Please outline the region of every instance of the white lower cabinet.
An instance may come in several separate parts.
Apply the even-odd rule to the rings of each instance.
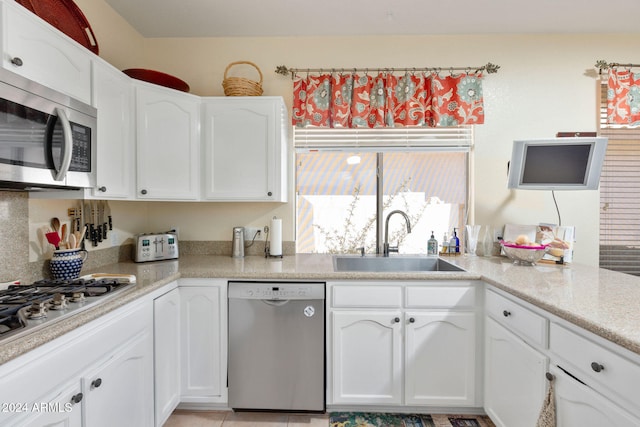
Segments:
[[[546,386],[545,374],[547,369],[548,359],[544,354],[529,345],[519,337],[506,329],[488,316],[485,322],[485,395],[484,407],[486,412],[498,427],[529,426],[535,426],[545,396]]]
[[[154,359],[155,389],[155,421],[157,426],[163,425],[180,401],[180,355],[181,351],[180,342],[180,296],[178,287],[160,296],[154,300]]]
[[[413,311],[405,313],[405,404],[412,405],[474,406],[475,402],[476,348],[476,321],[474,312],[425,312]]]
[[[50,398],[45,398],[37,411],[31,411],[34,415],[20,425],[23,427],[40,427],[44,426],[51,427],[78,427],[82,426],[82,412],[81,407],[84,396],[81,390],[81,386],[80,381],[73,381],[68,385],[63,387]]]
[[[329,284],[330,326],[329,352],[330,356],[328,405],[386,405],[474,407],[478,405],[476,392],[477,378],[476,301],[475,284],[471,282],[449,282],[445,284],[434,281],[417,283],[372,283],[362,282]]]
[[[553,359],[552,371],[555,376],[556,398],[559,427],[576,425],[585,426],[640,426],[640,396],[637,391],[637,384],[640,379],[640,359],[637,355],[599,338],[588,332],[570,325],[562,325],[553,321],[550,330],[550,347]]]
[[[401,311],[374,311],[370,312],[352,311],[332,312],[333,325],[332,330],[333,404],[400,404],[402,400],[402,336]]]
[[[122,426],[150,427],[154,425],[152,307],[150,301],[137,301],[115,310],[0,366],[0,402],[12,405],[0,413],[0,426],[83,426],[87,427]]]
[[[152,352],[153,338],[150,328],[140,333],[123,345],[102,363],[98,363],[95,369],[89,370],[82,380],[82,387],[85,398],[84,410],[85,414],[85,425],[93,427],[134,426],[154,426],[154,418]]]
[[[554,377],[557,427],[572,427],[576,426],[583,427],[619,427],[640,426],[640,419],[633,416],[567,372],[552,365],[550,370]]]
[[[225,403],[227,399],[226,376],[227,333],[226,329],[227,319],[227,284],[226,280],[206,279],[181,279],[179,287],[180,292],[181,392],[181,402],[195,404]]]

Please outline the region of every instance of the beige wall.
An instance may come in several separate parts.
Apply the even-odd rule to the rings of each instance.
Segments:
[[[222,38],[142,39],[100,0],[77,0],[94,28],[104,57],[119,68],[146,67],[176,75],[190,84],[193,94],[222,96],[221,84],[225,67],[233,61],[248,60],[257,63],[263,73],[265,95],[282,95],[291,106],[291,79],[273,73],[277,64],[292,67],[353,67],[474,66],[491,62],[502,66],[498,73],[487,76],[484,85],[486,124],[476,127],[475,168],[474,174],[476,223],[486,224],[558,222],[550,192],[506,190],[506,167],[513,139],[548,137],[559,131],[596,131],[597,77],[593,66],[598,59],[621,62],[630,61],[629,53],[637,50],[640,34],[620,35],[522,35],[355,37]],[[158,203],[150,205],[148,227],[161,229],[179,222],[181,238],[191,240],[229,240],[233,225],[265,225],[274,214],[284,218],[284,240],[294,240],[294,204],[281,205],[273,204]],[[563,225],[575,225],[577,229],[576,262],[598,264],[598,191],[556,192]],[[289,192],[293,197],[293,183]]]

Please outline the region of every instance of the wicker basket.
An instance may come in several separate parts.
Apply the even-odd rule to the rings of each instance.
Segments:
[[[263,76],[256,64],[248,61],[239,61],[229,64],[225,70],[222,85],[226,96],[260,96],[263,92],[262,86]],[[247,64],[252,66],[257,70],[260,77],[259,82],[254,81],[246,78],[238,77],[226,77],[231,67],[239,64]]]

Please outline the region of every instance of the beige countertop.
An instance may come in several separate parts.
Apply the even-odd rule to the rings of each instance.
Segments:
[[[282,258],[268,258],[253,256],[237,259],[226,256],[200,255],[186,255],[177,260],[138,264],[131,262],[119,263],[100,268],[100,272],[109,273],[136,274],[137,285],[111,301],[26,336],[4,344],[0,350],[0,364],[5,362],[106,313],[155,290],[180,277],[192,278],[268,279],[273,280],[446,280],[482,280],[640,355],[640,278],[597,268],[576,264],[569,266],[542,264],[534,266],[518,266],[501,257],[477,257],[465,256],[449,257],[445,259],[463,268],[467,272],[398,272],[382,273],[360,272],[333,272],[332,255],[299,254]]]

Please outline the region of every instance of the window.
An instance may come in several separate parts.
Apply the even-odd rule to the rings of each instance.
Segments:
[[[607,88],[606,83],[602,85],[600,111],[600,134],[609,138],[606,157],[601,176],[600,187],[600,250],[599,259],[600,267],[635,275],[640,275],[640,203],[638,199],[640,192],[640,128],[631,128],[618,125],[607,125],[606,120],[606,112]]]
[[[454,228],[461,230],[464,226],[467,212],[469,155],[472,139],[472,127],[441,129],[294,129],[294,143],[296,147],[297,253],[353,253],[363,246],[367,253],[376,253],[377,172],[378,165],[382,164],[383,221],[392,210],[399,209],[409,216],[413,231],[407,235],[404,220],[399,216],[392,217],[389,224],[389,244],[399,246],[400,253],[420,254],[427,252],[427,243],[432,231],[440,243],[445,232],[450,237]]]

